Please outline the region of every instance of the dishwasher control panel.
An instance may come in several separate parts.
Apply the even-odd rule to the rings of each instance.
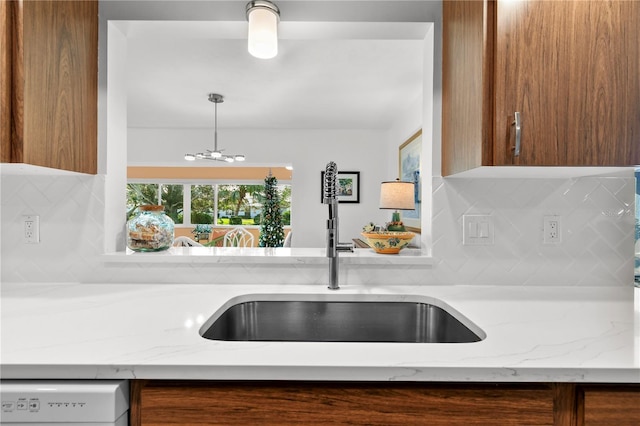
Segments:
[[[121,419],[127,420],[129,388],[127,380],[80,380],[48,381],[14,380],[2,380],[0,384],[0,392],[2,407],[0,424],[43,423],[60,423],[69,424],[89,422],[108,425],[123,424]]]

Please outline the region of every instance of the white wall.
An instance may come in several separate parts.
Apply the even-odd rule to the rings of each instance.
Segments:
[[[126,246],[126,240],[124,231],[126,220],[126,208],[122,201],[126,196],[126,167],[127,133],[126,128],[127,122],[126,63],[123,59],[126,55],[127,44],[126,38],[115,25],[109,24],[108,41],[108,55],[111,59],[108,63],[108,73],[101,73],[100,80],[101,92],[108,91],[108,96],[102,96],[101,108],[108,111],[107,116],[100,119],[106,121],[106,126],[99,126],[103,130],[100,135],[100,161],[105,179],[105,192],[104,201],[105,205],[104,228],[104,251],[109,252],[124,250]]]

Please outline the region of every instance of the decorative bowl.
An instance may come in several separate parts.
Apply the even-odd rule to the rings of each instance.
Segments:
[[[368,244],[375,252],[383,254],[396,254],[411,242],[415,235],[413,232],[388,231],[372,231],[370,232],[362,232],[361,234],[366,240]]]

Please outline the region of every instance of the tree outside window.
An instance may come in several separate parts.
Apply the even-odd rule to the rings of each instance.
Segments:
[[[127,186],[127,202],[126,206],[127,210],[127,220],[131,218],[135,212],[136,209],[141,205],[154,205],[158,204],[158,184],[149,184],[129,183]]]
[[[260,214],[261,200],[263,189],[263,185],[218,185],[218,209],[219,225],[222,219],[222,224],[241,225],[251,225],[255,224],[254,217]]]
[[[184,185],[180,184],[161,184],[161,203],[164,207],[167,215],[172,218],[175,224],[183,224],[183,211],[184,201],[183,197],[184,189]]]
[[[213,224],[214,210],[214,196],[215,186],[211,185],[191,185],[191,224]]]
[[[290,225],[291,221],[291,185],[285,185],[281,184],[277,186],[280,197],[280,205],[282,212],[282,217],[283,225]]]

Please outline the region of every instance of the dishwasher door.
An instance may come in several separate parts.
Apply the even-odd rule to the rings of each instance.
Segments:
[[[53,424],[75,426],[128,426],[129,392],[129,383],[125,380],[1,380],[0,385],[0,392],[2,407],[0,426],[48,426]]]

